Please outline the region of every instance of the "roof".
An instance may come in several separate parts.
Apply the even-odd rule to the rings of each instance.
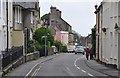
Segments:
[[[35,6],[36,2],[13,2],[13,5],[16,6],[20,6],[26,9],[35,9]]]

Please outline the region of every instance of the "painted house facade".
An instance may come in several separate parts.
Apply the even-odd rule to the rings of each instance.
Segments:
[[[2,51],[8,50],[7,49],[7,15],[6,6],[6,2],[3,2],[6,0],[0,0],[0,73],[1,75],[2,67]]]
[[[0,45],[1,43],[0,48],[0,73],[1,75],[2,67],[3,63],[2,62],[3,57],[2,53],[3,53],[7,54],[6,53],[10,54],[9,51],[15,53],[13,52],[17,52],[14,50],[18,50],[18,47],[21,51],[22,55],[25,54],[25,52],[24,54],[26,48],[25,48],[27,41],[26,39],[32,39],[32,34],[38,27],[39,29],[40,19],[40,15],[39,0],[36,1],[38,2],[13,2],[13,0],[8,0],[6,3],[6,0],[0,0]],[[24,48],[21,48],[22,47]]]
[[[68,45],[68,32],[64,31],[58,31],[60,32],[56,32],[55,39],[56,40],[60,41],[60,43],[61,41],[63,45]]]
[[[96,24],[97,27],[96,30],[97,28],[96,32],[97,30],[96,35],[97,33],[96,42],[97,40],[96,44],[96,47],[97,59],[107,64],[115,65],[119,70],[120,68],[120,22],[119,24],[120,20],[120,1],[116,2],[105,2],[103,1],[99,7],[96,7],[96,21],[97,19]]]

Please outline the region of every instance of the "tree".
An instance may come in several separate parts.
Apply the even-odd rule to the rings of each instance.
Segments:
[[[57,40],[56,41],[55,39],[54,44],[60,53],[60,50],[61,52],[62,46],[63,46],[61,42]]]
[[[36,41],[39,41],[37,42],[41,45],[45,45],[45,37],[47,42],[48,45],[48,42],[51,47],[54,43],[54,38],[51,32],[48,28],[42,27],[38,29],[34,32],[33,37]]]
[[[42,16],[41,18],[42,22],[44,20],[49,20],[49,14],[46,14]]]
[[[95,50],[96,52],[96,28],[95,27],[91,29],[92,33],[91,38],[92,36],[91,42],[93,50],[94,55],[96,55]]]

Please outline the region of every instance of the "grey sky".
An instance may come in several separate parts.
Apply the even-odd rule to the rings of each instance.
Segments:
[[[99,3],[103,0],[59,0],[61,1],[57,0],[40,0],[41,14],[41,16],[45,14],[50,12],[50,6],[54,6],[58,8],[58,9],[62,11],[62,18],[66,21],[71,25],[73,30],[74,30],[83,36],[86,36],[91,33],[91,28],[93,28],[95,24],[95,17],[94,10],[95,12],[94,5],[99,4],[101,4]]]

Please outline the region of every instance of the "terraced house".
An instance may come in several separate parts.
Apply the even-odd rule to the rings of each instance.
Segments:
[[[104,62],[104,63],[112,65],[118,68],[119,70],[120,68],[120,22],[119,24],[120,20],[120,1],[118,0],[118,2],[107,2],[104,0],[103,1],[102,3],[101,1],[101,5],[99,7],[95,6],[96,10],[95,12],[96,14],[96,59],[97,59],[102,62]]]
[[[1,75],[2,67],[2,51],[5,51],[7,48],[7,17],[6,6],[6,2],[5,2],[2,0],[0,0],[0,73]]]
[[[49,22],[50,24],[50,28],[55,36],[55,39],[58,40],[60,39],[61,42],[64,42],[62,43],[66,45],[73,44],[73,37],[72,30],[72,26],[65,21],[66,20],[62,19],[61,15],[61,11],[55,7],[51,6],[50,9],[50,14],[49,18],[50,18]],[[67,41],[64,41],[65,40]]]
[[[36,2],[14,2],[11,0],[5,1],[7,0],[0,0],[0,45],[1,43],[0,48],[0,74],[1,72],[4,68],[5,68],[11,63],[13,62],[20,57],[25,55],[27,47],[27,42],[28,40],[32,40],[32,34],[38,27],[39,29],[40,19],[40,15],[39,0],[36,0]],[[11,60],[10,54],[11,56],[11,53],[13,58]]]

